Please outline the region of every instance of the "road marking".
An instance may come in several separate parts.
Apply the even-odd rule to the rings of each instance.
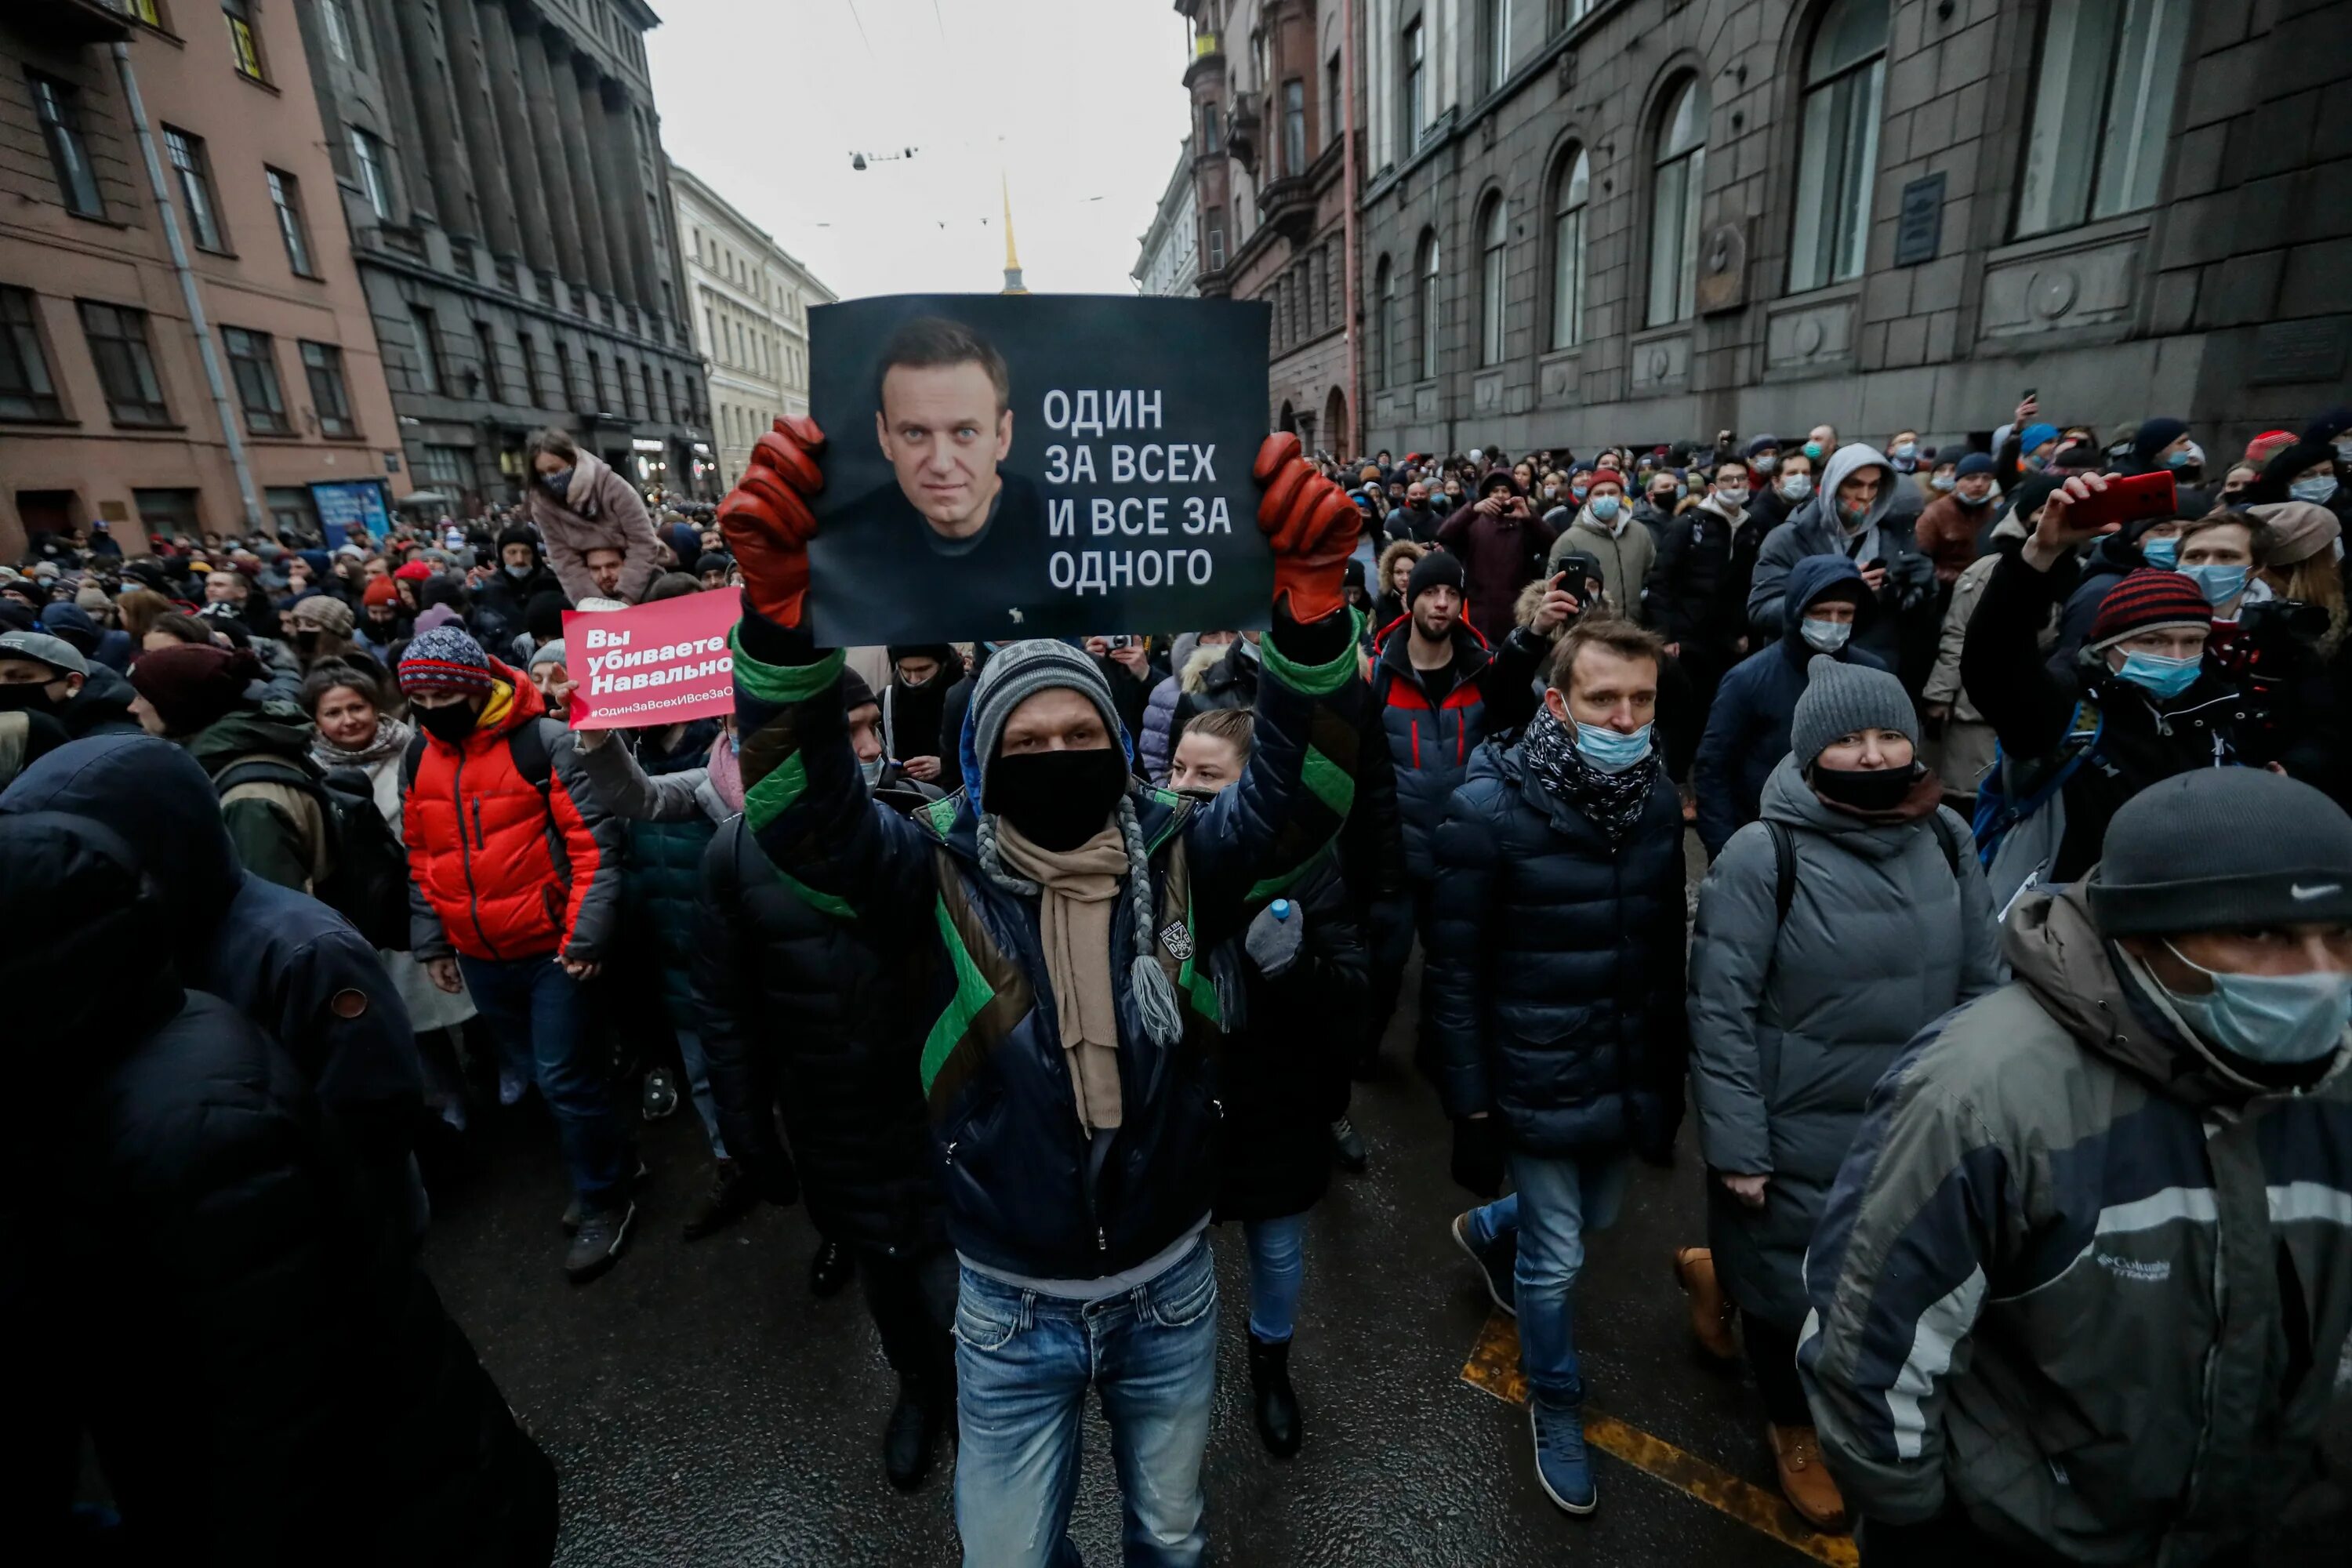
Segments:
[[[1858,1551],[1851,1536],[1818,1533],[1776,1492],[1754,1485],[1638,1428],[1589,1409],[1584,1416],[1587,1440],[1591,1445],[1762,1533],[1834,1568],[1859,1568]],[[1515,1320],[1497,1310],[1491,1313],[1462,1371],[1463,1381],[1507,1403],[1524,1404],[1528,1394],[1518,1361],[1518,1344]]]

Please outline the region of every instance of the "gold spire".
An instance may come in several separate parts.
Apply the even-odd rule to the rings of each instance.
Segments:
[[[1006,258],[1004,269],[1004,286],[1002,292],[1008,295],[1026,294],[1022,269],[1017,255],[1013,218],[1010,206],[1009,186],[1001,172],[1000,179],[1006,240]]]

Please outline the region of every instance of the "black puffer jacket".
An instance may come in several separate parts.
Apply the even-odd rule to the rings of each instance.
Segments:
[[[1199,689],[1181,692],[1176,700],[1168,732],[1171,760],[1175,745],[1191,719],[1202,711],[1255,708],[1260,673],[1260,658],[1257,648],[1240,637],[1227,647],[1225,654],[1203,674]]]
[[[121,842],[89,820],[44,812],[0,820],[0,910],[18,937],[0,963],[18,1037],[46,1045],[51,1100],[9,1145],[0,1293],[16,1333],[40,1354],[16,1358],[5,1400],[19,1443],[29,1428],[48,1449],[86,1430],[126,1527],[127,1562],[295,1567],[320,1563],[510,1568],[550,1562],[557,1530],[555,1479],[409,1254],[404,1225],[372,1194],[340,1125],[322,1113],[290,1058],[226,1002],[181,989],[165,964],[168,921]],[[61,1558],[25,1537],[51,1530],[63,1510],[53,1457],[7,1476],[11,1542],[29,1563]]]
[[[1472,755],[1488,737],[1507,734],[1527,721],[1536,705],[1533,683],[1547,647],[1517,627],[1495,647],[1465,622],[1457,620],[1453,634],[1454,658],[1446,689],[1433,700],[1430,685],[1410,659],[1412,624],[1406,618],[1381,629],[1370,675],[1370,701],[1381,718],[1388,743],[1407,870],[1413,879],[1424,883],[1435,873],[1431,843],[1450,796],[1462,781]]]
[[[1643,601],[1650,617],[1667,641],[1681,644],[1683,659],[1722,668],[1739,657],[1737,645],[1748,634],[1747,603],[1764,529],[1749,511],[1738,509],[1741,521],[1736,529],[1713,501],[1703,501],[1664,521],[1658,531],[1658,552],[1647,581]]]
[[[795,1161],[814,1225],[829,1239],[910,1255],[943,1244],[943,1214],[917,1063],[929,1020],[916,1016],[918,991],[847,922],[818,910],[779,875],[740,816],[721,827],[703,858],[702,932],[693,948],[694,984],[713,1091],[728,1148],[766,1183]],[[781,1107],[793,1155],[788,1159],[777,1139],[774,1112]]]
[[[1546,1157],[1593,1156],[1632,1147],[1654,1159],[1669,1150],[1682,1112],[1682,1074],[1688,1046],[1684,984],[1685,885],[1682,825],[1676,791],[1660,776],[1640,820],[1616,846],[1527,771],[1518,747],[1489,742],[1477,754],[1437,834],[1434,922],[1426,973],[1433,1028],[1445,1066],[1441,1088],[1450,1115],[1492,1111],[1502,1120],[1512,1149]]]

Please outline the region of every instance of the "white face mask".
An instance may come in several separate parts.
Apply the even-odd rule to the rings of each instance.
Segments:
[[[1785,498],[1793,501],[1801,501],[1811,495],[1812,484],[1810,476],[1798,474],[1789,476],[1780,482],[1780,491]]]
[[[1749,491],[1744,487],[1721,486],[1716,492],[1717,499],[1726,506],[1737,509],[1744,506],[1748,499]]]
[[[1801,622],[1801,636],[1807,645],[1822,654],[1835,654],[1846,645],[1852,634],[1852,624],[1807,617]]]

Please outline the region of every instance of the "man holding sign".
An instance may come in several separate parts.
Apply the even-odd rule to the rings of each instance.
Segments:
[[[1203,804],[1139,786],[1130,774],[1130,743],[1097,662],[1058,640],[1007,644],[977,680],[960,740],[967,792],[904,819],[867,797],[845,724],[841,652],[822,650],[805,626],[823,437],[809,419],[786,419],[766,437],[719,515],[746,579],[734,669],[747,826],[776,868],[874,944],[919,954],[929,1036],[907,1054],[925,1094],[961,1275],[957,1324],[961,1440],[956,1505],[967,1564],[1011,1568],[1076,1561],[1065,1530],[1075,1490],[1082,1401],[1099,1386],[1123,1478],[1129,1563],[1199,1563],[1205,1547],[1200,1474],[1213,1384],[1217,1286],[1204,1238],[1215,1182],[1214,1058],[1239,982],[1232,942],[1250,889],[1296,872],[1339,831],[1353,796],[1362,692],[1341,585],[1359,516],[1339,487],[1312,472],[1292,436],[1270,437],[1257,455],[1258,524],[1272,545],[1275,606],[1258,709],[1257,744],[1240,784]]]

